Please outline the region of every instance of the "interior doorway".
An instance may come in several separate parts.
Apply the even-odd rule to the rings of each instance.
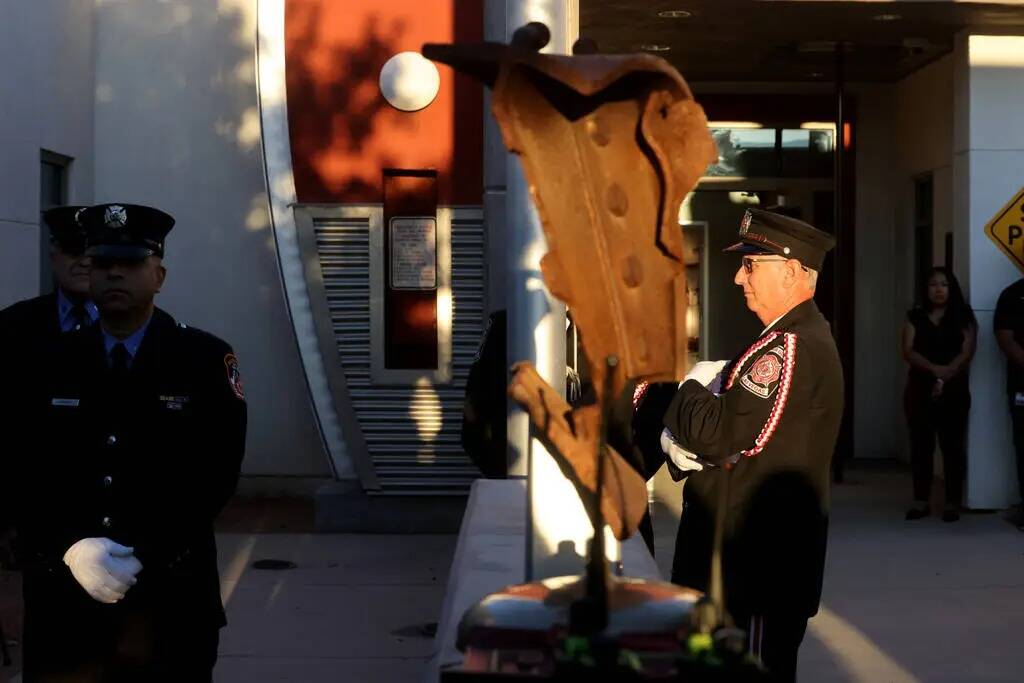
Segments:
[[[706,279],[708,288],[704,296],[707,314],[704,322],[706,358],[712,360],[729,359],[740,353],[763,329],[761,322],[748,310],[740,287],[733,284],[739,260],[733,254],[723,253],[723,249],[737,241],[738,230],[744,213],[748,208],[783,206],[789,214],[829,231],[831,220],[823,220],[832,210],[831,181],[795,181],[791,179],[760,179],[762,180],[703,181],[683,205],[681,222],[705,222],[708,226],[708,246],[705,258]],[[826,318],[830,320],[835,309],[836,271],[826,267],[819,282],[815,299]]]

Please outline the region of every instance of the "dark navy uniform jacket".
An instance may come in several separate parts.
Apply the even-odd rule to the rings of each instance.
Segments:
[[[31,299],[20,301],[0,311],[0,375],[3,379],[3,391],[5,395],[0,403],[16,403],[16,396],[23,396],[25,383],[32,381],[32,376],[53,352],[53,347],[61,331],[58,315],[57,293],[52,293]],[[0,533],[9,524],[14,513],[14,482],[15,460],[18,455],[12,447],[0,450]],[[3,413],[10,418],[12,414],[10,408],[6,408]]]
[[[168,314],[157,308],[127,375],[118,381],[111,375],[100,326],[60,336],[55,356],[38,371],[37,390],[20,407],[19,451],[29,456],[21,477],[18,529],[24,556],[26,612],[26,647],[48,655],[64,648],[63,640],[123,613],[153,617],[153,622],[169,628],[218,628],[225,623],[219,591],[213,521],[235,490],[245,446],[246,408],[236,357],[227,343],[198,329],[180,326]],[[106,537],[134,549],[143,569],[124,599],[112,607],[93,601],[77,583],[61,559],[70,545],[85,537]]]
[[[49,294],[18,302],[0,311],[0,328],[8,338],[4,341],[9,343],[23,338],[28,341],[46,336],[54,338],[61,332],[58,316],[57,293]]]
[[[689,474],[684,489],[684,508],[677,541],[672,581],[707,590],[715,516],[722,477],[731,476],[724,537],[723,564],[727,605],[734,615],[778,613],[814,615],[820,600],[828,525],[830,464],[838,434],[843,405],[843,378],[838,354],[829,326],[812,300],[796,306],[726,367],[725,391],[718,397],[694,380],[682,384],[665,414],[664,424],[683,447],[721,466]],[[734,460],[731,471],[722,466]]]

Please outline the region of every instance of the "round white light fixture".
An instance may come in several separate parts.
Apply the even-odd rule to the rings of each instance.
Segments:
[[[666,10],[657,12],[657,16],[661,18],[676,19],[684,19],[692,17],[692,12],[685,10]]]
[[[396,54],[385,63],[380,72],[379,85],[382,94],[388,103],[397,109],[408,112],[418,111],[428,106],[436,97],[439,91],[440,77],[436,66],[417,52],[408,51]]]

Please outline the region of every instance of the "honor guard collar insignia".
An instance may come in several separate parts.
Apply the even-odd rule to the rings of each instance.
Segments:
[[[821,271],[826,253],[834,247],[836,241],[833,236],[791,216],[785,215],[779,212],[759,209],[747,209],[741,222],[739,232],[740,242],[727,247],[724,251],[753,255],[777,255],[799,260],[804,267]]]
[[[85,251],[86,241],[86,232],[79,220],[80,215],[86,207],[69,205],[56,207],[46,210],[43,214],[43,218],[49,230],[50,242],[62,251],[71,255],[80,255]]]
[[[84,209],[79,217],[86,231],[86,252],[89,256],[113,259],[140,260],[150,256],[163,257],[165,237],[175,223],[174,218],[161,210],[147,206],[131,204],[100,204]]]

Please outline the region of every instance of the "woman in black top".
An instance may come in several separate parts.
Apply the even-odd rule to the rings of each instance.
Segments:
[[[905,405],[911,441],[911,461],[914,489],[914,506],[905,514],[908,521],[928,516],[933,470],[933,454],[937,435],[943,458],[945,485],[945,506],[942,519],[949,523],[958,519],[966,470],[966,441],[967,419],[970,403],[968,368],[976,347],[977,324],[972,310],[965,300],[957,280],[948,268],[934,267],[923,284],[921,300],[925,305],[909,310],[903,331],[902,349],[904,358],[910,365],[905,395]]]

